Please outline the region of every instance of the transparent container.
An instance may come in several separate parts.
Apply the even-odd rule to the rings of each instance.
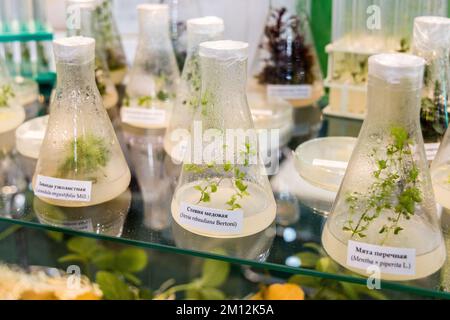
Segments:
[[[425,142],[431,143],[440,142],[442,139],[448,126],[448,115],[450,84],[450,19],[443,17],[419,17],[414,20],[414,35],[413,48],[414,54],[425,59],[426,61],[424,80],[424,85],[421,102],[421,126]]]
[[[97,234],[101,234],[118,237],[122,235],[124,223],[131,205],[132,196],[131,191],[127,190],[112,200],[101,204],[82,208],[71,208],[55,206],[47,203],[35,196],[33,200],[33,209],[40,223],[52,226]]]
[[[324,85],[330,88],[330,109],[336,113],[344,115],[363,115],[366,111],[366,88],[368,73],[368,58],[374,54],[390,52],[410,52],[412,45],[412,38],[413,22],[415,17],[424,15],[443,16],[447,15],[447,0],[419,0],[415,1],[403,0],[333,0],[332,43],[325,48],[328,55],[328,75]]]
[[[99,28],[98,16],[95,11],[98,0],[67,0],[67,6],[73,8],[76,6],[80,16],[80,21],[79,28],[68,29],[68,36],[80,36],[91,37],[96,40],[95,65],[95,78],[98,89],[102,97],[104,106],[108,110],[117,106],[118,100],[118,93],[114,83],[111,77],[106,58],[105,53],[106,52]]]
[[[435,158],[431,164],[431,174],[436,202],[441,205],[444,209],[444,213],[450,214],[450,132],[448,129],[441,143],[438,151]]]
[[[248,43],[232,41],[213,41],[200,44],[201,88],[201,105],[194,117],[192,133],[185,155],[178,185],[173,197],[171,206],[172,216],[178,224],[190,232],[213,238],[238,238],[258,233],[269,227],[275,219],[276,205],[265,170],[258,156],[258,142],[246,97],[246,84],[248,49]]]
[[[55,59],[57,63],[57,84],[50,108],[50,116],[45,137],[40,150],[39,158],[33,180],[33,188],[35,195],[45,202],[55,205],[69,207],[81,207],[95,205],[112,200],[127,189],[130,181],[130,173],[119,144],[95,83],[94,67],[95,51],[95,39],[83,37],[71,37],[54,41]]]
[[[52,55],[51,46],[51,41],[36,41],[36,55],[37,73],[46,73],[54,69],[54,63]],[[44,31],[48,32],[52,29],[47,16],[47,9],[48,5],[47,0],[32,0],[34,30],[39,32]]]
[[[118,85],[122,83],[127,73],[127,64],[126,57],[119,31],[113,14],[112,5],[112,0],[98,0],[98,5],[96,9],[97,20],[98,22],[98,33],[96,37],[97,39],[101,40],[111,77],[111,78],[115,85]]]
[[[198,18],[202,16],[198,0],[161,0],[159,1],[170,6],[170,32],[172,41],[179,70],[183,70],[185,61],[187,57],[189,48],[188,41],[187,21],[190,19]]]
[[[25,112],[22,106],[19,102],[16,94],[13,81],[10,77],[7,69],[2,59],[0,59],[0,150],[4,153],[9,153],[14,146],[14,133],[16,129],[25,119]]]
[[[17,76],[12,80],[14,80],[13,87],[19,104],[23,106],[26,114],[26,120],[28,120],[37,117],[42,110],[43,106],[40,99],[39,87],[37,82],[30,78],[26,78],[21,76]]]
[[[228,256],[244,259],[254,260],[262,262],[266,260],[270,253],[271,248],[276,235],[276,226],[275,222],[264,230],[255,234],[246,237],[234,238],[214,238],[203,236],[190,232],[176,223],[177,222],[172,222],[172,234],[177,247],[191,250],[195,250],[203,252],[217,253],[218,251]]]
[[[268,17],[252,69],[252,77],[249,82],[248,92],[259,94],[267,99],[267,105],[271,104],[271,98],[281,98],[286,100],[295,107],[302,107],[314,105],[324,95],[322,77],[309,25],[308,15],[302,10],[297,14],[296,0],[271,0]]]
[[[196,111],[200,106],[201,94],[201,82],[199,48],[199,44],[206,41],[219,40],[223,37],[224,24],[222,19],[215,17],[204,17],[202,18],[191,19],[187,21],[188,45],[188,52],[186,62],[182,71],[180,83],[178,87],[176,100],[165,136],[164,141],[164,148],[169,155],[178,163],[182,162],[187,142],[189,132],[191,128],[194,115]],[[180,136],[181,130],[185,130],[184,134]]]
[[[328,254],[341,265],[360,274],[369,276],[375,271],[384,280],[408,280],[421,278],[431,275],[441,268],[446,258],[446,252],[440,227],[420,127],[419,115],[421,94],[425,61],[420,57],[404,54],[381,54],[372,56],[369,60],[368,101],[368,112],[335,202],[322,234],[322,243]]]
[[[169,33],[169,9],[167,5],[153,4],[138,5],[140,31],[138,44],[135,59],[130,73],[125,96],[121,110],[121,119],[124,124],[143,129],[163,129],[167,126],[176,96],[176,90],[179,80],[179,73]]]
[[[299,174],[310,183],[318,187],[328,191],[337,192],[340,186],[346,171],[347,165],[356,143],[356,138],[350,137],[327,137],[325,138],[319,138],[305,142],[296,149],[294,154],[295,166]]]
[[[13,151],[15,143],[14,134],[16,129],[25,119],[25,113],[23,108],[18,102],[14,90],[13,83],[2,60],[0,58],[0,215],[8,217],[23,213],[24,209],[25,199],[23,193],[26,188],[26,181],[24,176],[17,164]]]

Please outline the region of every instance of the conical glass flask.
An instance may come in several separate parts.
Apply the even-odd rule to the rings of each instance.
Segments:
[[[105,202],[115,198],[127,189],[130,181],[130,172],[103,104],[95,82],[94,70],[95,48],[95,39],[83,37],[71,37],[54,41],[54,49],[57,68],[57,84],[50,108],[50,115],[44,140],[41,147],[38,161],[33,179],[33,188],[35,195],[44,201],[54,205],[69,207],[80,207],[89,206]]]
[[[176,101],[174,107],[164,139],[164,148],[176,163],[180,163],[183,159],[183,154],[187,144],[188,135],[183,137],[187,139],[180,140],[176,133],[183,129],[188,133],[192,125],[193,118],[196,111],[200,104],[201,84],[199,48],[200,43],[207,41],[219,40],[223,37],[224,25],[222,19],[215,17],[205,17],[201,18],[191,19],[187,21],[188,37],[188,53],[181,77],[180,83],[178,87]]]
[[[445,214],[450,214],[450,130],[447,130],[445,135],[441,143],[438,151],[436,156],[431,165],[431,174],[433,186],[436,202],[441,205],[444,209]]]
[[[381,54],[370,57],[369,62],[368,97],[368,112],[335,202],[322,234],[323,245],[328,254],[340,264],[358,273],[365,275],[378,271],[383,280],[408,280],[422,278],[432,274],[441,268],[446,258],[446,253],[435,204],[420,127],[419,115],[421,94],[425,61],[420,57],[404,54]]]
[[[197,18],[202,16],[200,8],[197,0],[161,0],[160,2],[168,4],[170,8],[170,32],[172,41],[179,70],[183,70],[185,61],[187,57],[188,51],[187,21],[190,19]]]
[[[321,71],[318,63],[317,54],[313,42],[307,15],[302,10],[297,15],[296,8],[296,0],[271,0],[268,17],[264,29],[262,38],[253,63],[252,72],[253,76],[249,83],[249,92],[262,95],[271,103],[271,98],[278,98],[285,99],[295,107],[313,106],[324,94]]]
[[[106,50],[105,50],[103,42],[100,36],[101,32],[98,28],[97,16],[95,12],[97,0],[68,0],[67,3],[68,7],[75,8],[72,6],[77,6],[80,17],[79,20],[79,28],[68,29],[68,36],[78,36],[91,37],[96,40],[95,61],[95,78],[98,89],[102,97],[103,103],[106,109],[110,109],[116,106],[118,102],[118,93],[113,81],[112,81],[105,55]]]
[[[121,111],[121,118],[123,123],[136,127],[146,129],[159,129],[167,127],[179,79],[179,73],[169,33],[169,6],[160,4],[146,4],[138,6],[139,20],[139,39],[135,59],[129,77],[129,82],[126,89],[126,94]]]
[[[123,81],[127,72],[127,62],[125,53],[117,26],[113,15],[112,4],[112,0],[98,0],[98,5],[96,9],[96,12],[98,24],[97,35],[98,39],[102,39],[103,48],[105,51],[105,55],[112,81],[117,85],[121,84]]]
[[[192,136],[185,155],[179,182],[172,201],[171,209],[174,220],[181,226],[191,232],[205,236],[223,238],[241,237],[255,234],[269,227],[275,219],[276,205],[264,167],[258,156],[258,144],[257,135],[253,125],[246,97],[246,84],[248,49],[248,43],[232,41],[213,41],[200,44],[201,88],[201,101],[194,117]]]
[[[426,60],[424,79],[424,85],[421,102],[421,122],[422,130],[425,142],[431,143],[441,141],[448,126],[448,106],[450,86],[450,18],[425,16],[415,18],[414,22],[413,43],[414,54],[420,56]]]
[[[14,146],[14,133],[16,129],[25,119],[25,112],[22,106],[20,105],[15,91],[14,84],[2,59],[0,57],[0,151],[7,153],[11,151]]]

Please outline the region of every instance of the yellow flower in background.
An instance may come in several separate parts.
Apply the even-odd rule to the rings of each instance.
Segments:
[[[304,292],[299,285],[290,283],[284,284],[274,284],[263,288],[249,299],[253,300],[304,300],[305,296]]]

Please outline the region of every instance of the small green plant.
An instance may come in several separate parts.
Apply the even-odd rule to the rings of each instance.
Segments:
[[[1,86],[0,89],[0,107],[7,107],[10,99],[15,97],[15,93],[14,93],[12,88],[9,84]]]
[[[105,167],[110,158],[110,151],[104,139],[90,134],[78,137],[74,139],[67,144],[66,151],[68,155],[58,168],[57,176],[63,178],[69,178],[74,175],[78,176],[83,174],[83,176],[95,173],[99,169]]]
[[[190,172],[196,174],[203,174],[211,170],[216,175],[221,177],[219,178],[206,178],[205,183],[196,185],[194,188],[200,192],[200,196],[197,203],[207,203],[211,201],[212,194],[216,193],[225,176],[231,176],[232,181],[235,192],[225,204],[228,206],[228,210],[234,210],[242,208],[239,202],[240,199],[250,195],[248,191],[248,186],[245,182],[246,176],[246,172],[228,161],[227,163],[220,165],[213,163],[206,165],[186,164],[182,167],[186,172]],[[243,158],[243,162],[242,166],[245,168],[249,168],[249,158],[254,152],[252,151],[250,143],[245,143],[245,150],[240,153]]]
[[[348,194],[345,200],[350,214],[348,219],[343,226],[343,230],[351,233],[351,237],[356,237],[363,238],[367,236],[366,232],[374,220],[385,214],[390,214],[387,218],[388,223],[383,225],[378,232],[385,235],[383,243],[392,232],[395,235],[399,234],[403,229],[399,223],[402,218],[409,220],[415,213],[416,205],[422,202],[422,196],[421,191],[418,186],[420,182],[419,177],[419,170],[415,163],[412,154],[411,147],[413,143],[407,131],[401,127],[392,127],[390,134],[391,142],[386,148],[382,157],[377,156],[378,152],[375,149],[370,156],[376,165],[376,169],[372,173],[372,177],[374,181],[364,193],[355,191]],[[361,213],[360,217],[355,222],[354,218],[357,213]]]
[[[200,98],[201,82],[200,68],[198,56],[194,56],[187,61],[186,71],[187,70],[186,74],[185,79],[188,84],[189,98],[188,100],[184,100],[183,103],[185,105],[187,104],[194,110],[198,108]]]

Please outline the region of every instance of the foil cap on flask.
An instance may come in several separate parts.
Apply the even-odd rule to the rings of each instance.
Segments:
[[[415,18],[414,23],[413,38],[414,36],[414,47],[422,51],[429,51],[441,49],[448,49],[450,46],[450,19],[445,17],[429,16],[423,16]]]
[[[224,30],[224,24],[223,19],[215,16],[204,16],[206,17],[190,19],[187,22],[187,28],[188,34],[212,34],[222,33]]]
[[[228,40],[223,40],[219,41],[212,41],[204,42],[200,44],[200,49],[199,53],[201,57],[213,58],[220,60],[244,60],[248,58],[248,43],[244,42]]]
[[[87,63],[91,61],[95,58],[95,41],[93,38],[78,36],[73,37],[69,37],[58,39],[53,41],[53,45],[56,62],[61,63],[79,64],[83,64]]]
[[[374,55],[369,58],[369,74],[386,82],[392,85],[403,85],[410,88],[418,88],[422,86],[425,61],[424,59],[410,54],[394,53],[390,54],[380,54]],[[371,80],[369,76],[369,83]]]

